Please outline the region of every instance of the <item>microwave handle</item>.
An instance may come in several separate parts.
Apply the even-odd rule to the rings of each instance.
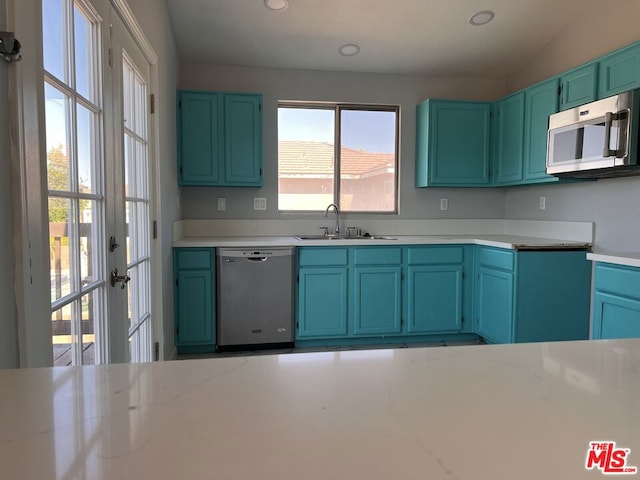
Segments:
[[[609,157],[617,153],[617,151],[612,151],[610,148],[610,139],[611,135],[612,123],[615,115],[610,112],[606,112],[605,117],[605,135],[604,142],[603,157]],[[615,116],[617,117],[617,113]]]
[[[605,135],[604,142],[603,157],[609,157],[614,156],[617,158],[624,158],[627,154],[628,144],[628,140],[630,132],[630,109],[627,109],[614,114],[608,111],[605,115]],[[619,128],[618,143],[619,148],[615,150],[610,149],[610,140],[613,120],[621,120],[626,117],[626,129]],[[626,138],[622,137],[625,132],[626,134]]]

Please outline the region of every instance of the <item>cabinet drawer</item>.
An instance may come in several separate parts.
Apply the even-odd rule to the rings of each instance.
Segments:
[[[212,264],[213,249],[196,249],[186,248],[186,249],[177,249],[177,267],[180,269],[210,269]]]
[[[640,270],[632,267],[618,266],[605,263],[597,263],[595,269],[595,289],[598,291],[605,291],[628,297],[640,299]]]
[[[299,249],[299,254],[298,261],[300,266],[343,266],[348,264],[348,252],[347,248],[338,248],[334,247],[328,248],[322,248],[304,247]]]
[[[402,250],[398,247],[381,247],[379,248],[356,248],[353,250],[354,260],[354,265],[399,265],[402,261]]]
[[[458,264],[463,263],[463,247],[458,246],[444,247],[430,247],[409,247],[407,250],[408,265],[441,264]]]
[[[478,260],[481,265],[511,271],[514,269],[514,254],[512,251],[487,248],[480,248],[478,255]]]

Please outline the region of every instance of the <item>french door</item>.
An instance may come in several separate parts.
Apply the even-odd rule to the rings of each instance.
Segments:
[[[150,361],[152,357],[150,266],[150,191],[148,104],[149,66],[108,0],[42,0],[45,109],[50,260],[53,364],[57,366],[134,361]]]

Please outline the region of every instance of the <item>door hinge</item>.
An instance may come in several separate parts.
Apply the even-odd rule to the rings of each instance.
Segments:
[[[150,94],[150,113],[153,114],[155,113],[155,94]]]
[[[299,323],[297,320],[296,325],[296,329],[299,329]]]
[[[464,322],[464,316],[461,316],[461,326]]]
[[[259,111],[262,111],[262,104],[259,104]]]
[[[180,279],[176,278],[176,282],[175,283],[177,288],[179,285],[179,280]]]
[[[159,342],[155,342],[154,345],[154,357],[155,361],[159,361],[159,355],[160,351]]]
[[[152,224],[153,238],[153,239],[157,239],[157,222],[155,219]]]
[[[113,52],[111,48],[109,48],[108,51],[108,63],[110,67],[113,67]]]
[[[296,281],[298,284],[300,279],[299,278],[299,274],[297,274],[296,277]]]

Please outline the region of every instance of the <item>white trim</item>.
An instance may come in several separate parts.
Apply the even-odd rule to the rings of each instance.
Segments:
[[[126,0],[111,0],[111,4],[122,20],[125,26],[130,32],[134,40],[138,45],[146,59],[152,65],[158,63],[158,57],[145,35],[134,15]]]

